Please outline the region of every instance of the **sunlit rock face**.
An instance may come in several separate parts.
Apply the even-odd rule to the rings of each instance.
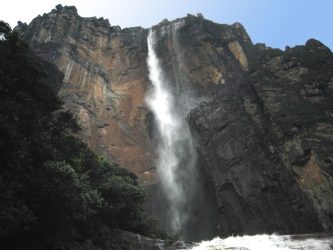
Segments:
[[[92,18],[83,18],[78,16],[75,7],[58,7],[51,12],[35,18],[28,27],[24,30],[25,38],[33,49],[43,58],[55,64],[64,74],[63,84],[60,89],[59,94],[64,101],[66,106],[72,110],[78,117],[83,129],[80,135],[91,147],[109,158],[117,161],[121,165],[139,176],[141,183],[150,183],[154,181],[154,174],[149,170],[153,168],[154,153],[149,137],[149,114],[146,108],[144,99],[147,86],[147,71],[145,62],[146,54],[146,41],[147,31],[141,28],[121,29],[110,25],[108,20]]]
[[[331,230],[333,226],[333,153],[333,104],[333,57],[329,49],[316,40],[309,40],[305,46],[299,46],[282,51],[269,48],[262,44],[254,45],[240,23],[229,25],[216,24],[199,16],[189,15],[171,22],[166,20],[153,27],[156,36],[154,48],[170,91],[178,106],[178,112],[184,115],[188,123],[196,153],[196,181],[186,188],[196,190],[192,203],[186,203],[192,209],[185,231],[195,239],[202,239],[217,235],[269,233],[295,233]],[[146,185],[150,200],[147,204],[147,211],[157,217],[162,225],[167,225],[167,208],[162,188],[155,170],[157,155],[158,137],[156,133],[156,119],[147,104],[146,98],[152,87],[147,62],[148,51],[147,42],[148,30],[141,28],[120,29],[103,19],[79,17],[74,7],[59,7],[51,12],[35,18],[28,26],[21,24],[17,28],[37,54],[56,65],[65,74],[59,93],[68,108],[77,115],[83,128],[79,136],[93,148],[137,175],[141,184]],[[192,173],[186,172],[189,178],[193,178]]]

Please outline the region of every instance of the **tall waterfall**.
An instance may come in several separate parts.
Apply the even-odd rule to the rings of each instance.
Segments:
[[[187,201],[190,197],[191,181],[189,175],[192,170],[196,160],[196,155],[192,145],[191,136],[185,119],[184,108],[181,103],[175,97],[169,83],[165,80],[163,71],[155,51],[156,39],[156,35],[154,31],[150,29],[148,37],[148,55],[147,62],[149,70],[149,77],[152,83],[153,88],[147,98],[147,104],[154,114],[156,120],[160,140],[158,147],[158,151],[157,172],[162,185],[163,190],[169,203],[169,214],[170,226],[174,232],[180,233],[183,224],[188,220],[188,212]]]

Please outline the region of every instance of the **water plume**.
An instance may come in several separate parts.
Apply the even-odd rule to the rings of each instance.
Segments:
[[[157,122],[157,129],[159,134],[159,138],[157,168],[157,172],[169,205],[169,210],[170,226],[173,232],[179,233],[188,219],[189,211],[188,203],[191,186],[191,176],[189,176],[194,167],[196,159],[195,151],[193,148],[192,141],[189,129],[185,120],[185,110],[181,103],[176,100],[169,83],[165,79],[164,74],[155,50],[156,42],[156,35],[154,31],[150,30],[147,40],[148,46],[148,56],[147,61],[149,72],[149,78],[153,86],[147,97],[147,103],[154,115]]]

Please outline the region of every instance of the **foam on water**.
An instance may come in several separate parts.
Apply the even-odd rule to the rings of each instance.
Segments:
[[[333,245],[332,239],[324,238],[313,238],[298,240],[293,240],[291,236],[268,235],[256,235],[254,236],[242,236],[230,237],[223,239],[219,238],[215,238],[210,241],[205,241],[201,242],[198,246],[193,247],[192,250],[222,250],[226,249],[259,250],[287,250],[291,249],[314,250],[331,250]]]

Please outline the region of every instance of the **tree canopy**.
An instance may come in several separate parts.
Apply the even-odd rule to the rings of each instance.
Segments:
[[[0,21],[0,164],[0,249],[53,249],[58,238],[66,232],[75,232],[82,234],[89,232],[92,222],[100,221],[107,226],[129,230],[140,233],[147,234],[150,229],[143,215],[142,204],[145,198],[142,188],[138,187],[134,175],[120,168],[115,163],[110,163],[90,150],[86,145],[74,136],[80,128],[72,114],[64,109],[53,87],[54,83],[50,82],[47,64],[33,54],[15,31],[10,28],[5,22]]]

